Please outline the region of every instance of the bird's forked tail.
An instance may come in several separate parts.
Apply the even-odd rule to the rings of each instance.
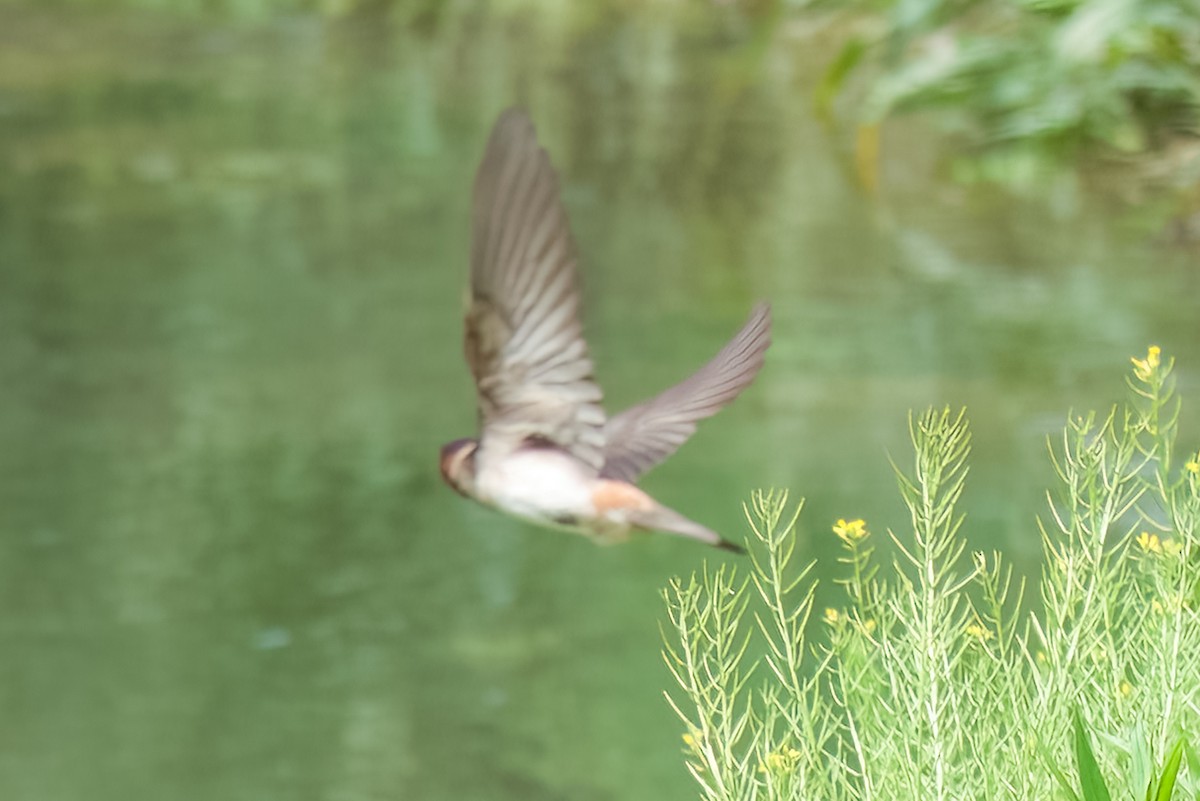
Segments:
[[[745,548],[722,537],[714,531],[685,517],[668,507],[656,504],[655,508],[643,511],[637,511],[630,515],[630,521],[637,527],[651,530],[655,530],[691,538],[718,548],[740,554],[746,554]]]

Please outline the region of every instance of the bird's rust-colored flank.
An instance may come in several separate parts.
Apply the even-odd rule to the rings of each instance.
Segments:
[[[597,513],[602,514],[616,510],[624,510],[648,512],[653,511],[656,505],[652,499],[641,490],[634,486],[625,482],[610,480],[598,480],[593,491],[592,497]]]

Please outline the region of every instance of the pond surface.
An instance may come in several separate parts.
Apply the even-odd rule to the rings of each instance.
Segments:
[[[799,20],[762,24],[721,6],[656,7],[634,18],[582,3],[545,15],[525,12],[374,15],[235,19],[4,6],[0,34],[0,779],[0,798],[19,799],[626,799],[694,797],[679,754],[681,728],[660,695],[670,680],[659,655],[660,589],[670,577],[732,556],[660,536],[609,549],[498,517],[442,487],[435,464],[440,443],[473,433],[475,412],[460,342],[472,175],[494,116],[514,101],[527,105],[560,172],[583,263],[589,338],[613,409],[639,400],[701,364],[737,328],[756,298],[775,304],[775,342],[758,383],[643,483],[656,497],[736,539],[746,533],[740,505],[754,487],[781,486],[806,499],[802,550],[831,578],[835,519],[862,517],[878,532],[906,525],[887,455],[905,462],[909,409],[967,405],[974,429],[974,460],[965,506],[971,547],[1004,549],[1026,572],[1037,569],[1037,516],[1050,478],[1044,443],[1072,409],[1104,408],[1123,397],[1129,359],[1154,342],[1178,357],[1187,449],[1197,442],[1200,276],[1193,255],[1158,244],[1149,226],[1065,179],[1026,199],[945,182],[933,134],[917,120],[886,128],[877,197],[858,188],[847,141],[814,121],[810,96],[833,35]]]

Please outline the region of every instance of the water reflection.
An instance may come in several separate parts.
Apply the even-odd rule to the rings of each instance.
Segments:
[[[0,57],[0,574],[4,733],[0,777],[5,798],[546,798],[679,797],[692,791],[676,752],[678,728],[658,693],[668,680],[657,655],[658,586],[714,554],[667,537],[604,550],[492,516],[439,486],[435,448],[475,424],[459,339],[471,175],[495,111],[515,100],[528,104],[561,171],[585,266],[589,335],[614,409],[682,376],[718,348],[759,296],[776,304],[776,342],[760,382],[645,484],[667,503],[728,533],[742,531],[739,503],[753,486],[784,485],[809,498],[804,520],[812,556],[832,557],[834,518],[865,516],[877,529],[904,524],[885,454],[905,458],[907,409],[966,403],[976,430],[967,527],[976,547],[1005,547],[1030,566],[1037,555],[1035,515],[1048,479],[1043,440],[1069,409],[1102,406],[1119,397],[1126,360],[1153,340],[1180,357],[1185,404],[1196,394],[1195,272],[1185,257],[1141,242],[1100,201],[1077,191],[1025,202],[937,182],[927,129],[899,126],[887,141],[882,197],[873,203],[856,188],[839,149],[808,111],[816,45],[703,6],[629,17],[570,6],[551,15],[432,14],[413,26],[366,14],[335,22],[295,15],[240,28],[227,20],[11,9]]]

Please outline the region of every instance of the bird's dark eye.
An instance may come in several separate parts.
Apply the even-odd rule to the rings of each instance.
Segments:
[[[558,449],[562,447],[559,444],[544,436],[539,434],[535,434],[527,436],[523,439],[522,444],[525,447],[537,449]]]

